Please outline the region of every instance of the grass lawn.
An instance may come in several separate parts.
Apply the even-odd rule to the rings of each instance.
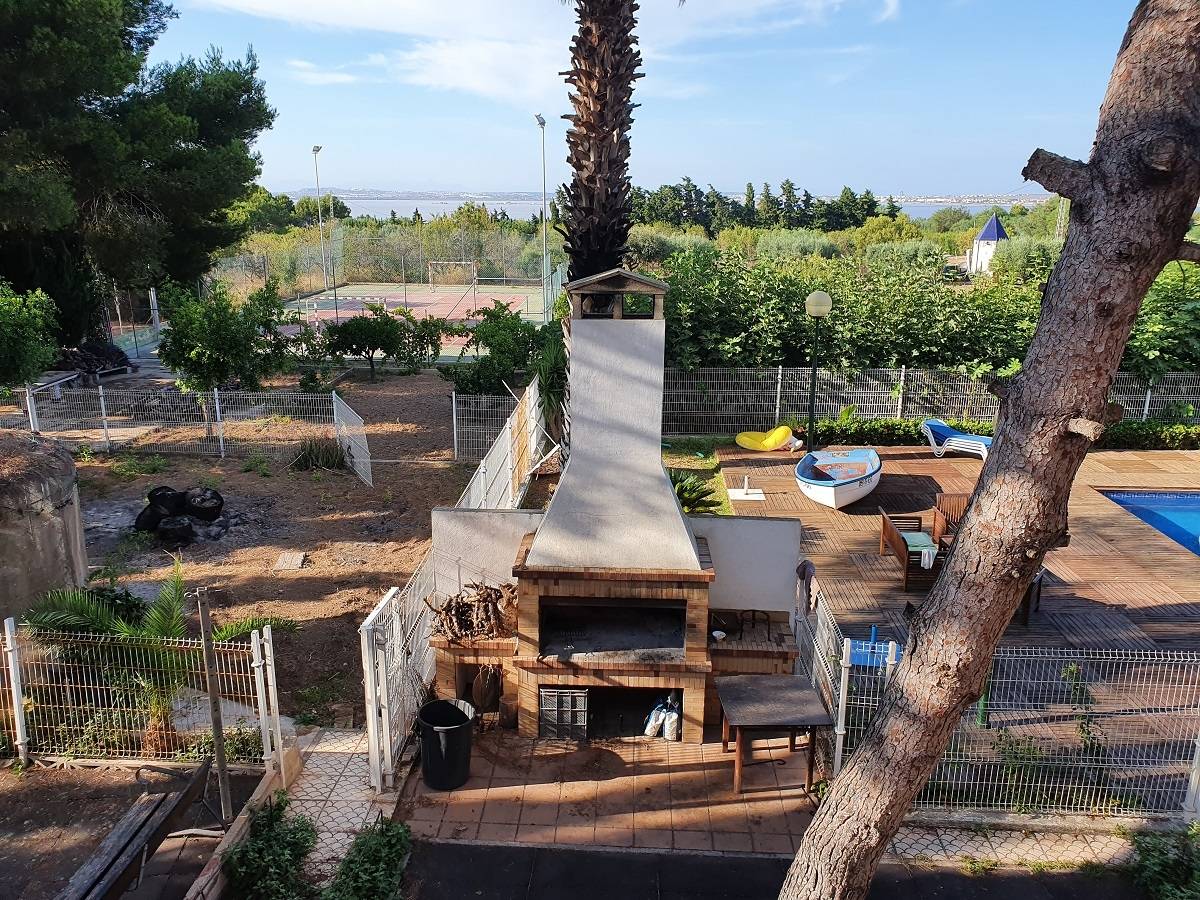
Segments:
[[[720,507],[713,512],[720,515],[732,515],[732,509],[720,469],[720,464],[715,451],[717,447],[732,443],[732,438],[727,436],[707,436],[705,437],[688,437],[664,439],[662,449],[663,464],[669,469],[686,470],[701,474],[714,489],[716,499],[720,501]]]

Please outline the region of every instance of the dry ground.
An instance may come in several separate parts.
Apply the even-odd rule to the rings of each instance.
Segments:
[[[289,617],[301,623],[298,631],[276,635],[278,676],[284,713],[301,716],[301,722],[327,723],[354,713],[360,722],[363,701],[358,626],[388,587],[403,584],[429,545],[431,507],[454,503],[469,477],[471,467],[453,464],[449,383],[431,372],[413,376],[383,376],[379,382],[347,381],[338,387],[346,401],[363,417],[373,458],[403,461],[376,463],[372,489],[347,472],[293,472],[280,463],[271,463],[269,476],[243,471],[245,460],[165,455],[166,471],[124,480],[113,472],[113,458],[99,456],[79,463],[81,494],[85,509],[94,501],[135,501],[160,483],[183,489],[199,484],[216,487],[225,496],[227,509],[250,519],[218,541],[193,545],[181,551],[188,589],[206,588],[217,624],[253,615]],[[114,561],[133,571],[121,580],[151,593],[172,562],[164,550],[125,544],[116,557],[98,558],[96,542],[88,538],[93,566]],[[300,571],[272,572],[279,553],[286,550],[305,551],[308,561]]]
[[[143,790],[131,769],[33,769],[18,775],[14,769],[0,770],[0,897],[10,900],[50,900],[63,888],[80,864],[91,854]],[[211,854],[215,839],[195,838],[168,839],[148,864],[142,890],[131,895],[139,900],[161,900],[181,896]],[[210,815],[200,804],[183,813],[177,827],[212,827]],[[242,806],[258,779],[252,776],[234,776],[231,780],[236,808]],[[209,789],[215,799],[215,783]],[[151,773],[150,780],[163,780]]]

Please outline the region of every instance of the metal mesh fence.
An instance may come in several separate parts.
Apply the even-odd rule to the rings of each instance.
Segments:
[[[462,395],[455,393],[452,397],[454,432],[454,449],[455,459],[461,461],[481,461],[492,447],[518,403],[512,396],[484,396]]]
[[[439,566],[432,553],[425,554],[403,588],[391,588],[360,626],[372,784],[379,791],[390,785],[405,742],[420,705],[428,695],[434,675],[434,655],[428,641],[432,634],[432,614],[425,600],[439,595],[437,573]],[[510,403],[510,411],[456,504],[460,508],[515,509],[521,502],[545,437],[536,377],[523,393],[521,400]],[[440,561],[455,572],[454,589],[460,589],[466,576],[495,584],[497,575],[478,569],[468,560]]]
[[[914,805],[926,809],[987,809],[1013,813],[1174,814],[1195,802],[1188,785],[1196,776],[1197,739],[1200,734],[1200,654],[1175,651],[1088,651],[1068,649],[999,647],[983,697],[964,712],[949,746]],[[806,670],[835,717],[835,759],[850,758],[879,706],[889,675],[889,654],[899,652],[893,643],[846,640],[823,605],[802,631],[813,647],[805,652]]]
[[[13,630],[21,696],[22,717],[30,755],[85,760],[134,760],[193,761],[212,754],[213,730],[201,643],[198,639],[135,638],[83,633],[39,632],[25,627]],[[256,671],[254,645],[261,637],[255,631],[250,641],[217,642],[214,646],[227,758],[232,764],[261,765],[270,755],[273,712],[268,699],[267,680],[273,678],[273,660],[267,653],[266,673]],[[14,654],[9,651],[3,671],[6,700],[0,700],[6,755],[15,755],[19,737],[13,715],[11,666]]]
[[[767,430],[787,418],[806,419],[808,411],[810,369],[778,368],[765,369],[731,368],[665,369],[663,399],[663,436],[732,434],[745,430]],[[818,417],[835,417],[851,406],[859,418],[928,418],[991,420],[998,414],[998,399],[987,391],[986,382],[958,373],[908,369],[872,369],[853,372],[818,370],[815,410]],[[1152,385],[1128,373],[1118,374],[1111,397],[1125,407],[1125,419],[1200,423],[1200,374],[1168,374]],[[511,398],[458,395],[455,405],[455,421],[459,436],[459,458],[478,459],[499,432],[512,405]]]

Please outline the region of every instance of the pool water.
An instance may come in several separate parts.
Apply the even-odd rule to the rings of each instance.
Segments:
[[[1105,495],[1132,514],[1195,554],[1200,556],[1200,491],[1104,491]]]

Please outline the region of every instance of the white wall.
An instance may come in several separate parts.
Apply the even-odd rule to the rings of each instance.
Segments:
[[[994,241],[974,241],[968,256],[968,272],[975,273],[988,271],[998,243]]]
[[[802,525],[798,519],[739,516],[689,517],[693,534],[707,539],[716,574],[710,589],[711,608],[773,610],[790,612],[795,602],[797,587],[796,571],[801,559],[800,548]]]
[[[439,507],[432,510],[432,562],[435,574],[435,590],[450,595],[460,590],[461,582],[480,580],[492,584],[513,581],[512,570],[518,548],[524,535],[537,529],[544,515],[539,511],[515,510],[487,510]]]

